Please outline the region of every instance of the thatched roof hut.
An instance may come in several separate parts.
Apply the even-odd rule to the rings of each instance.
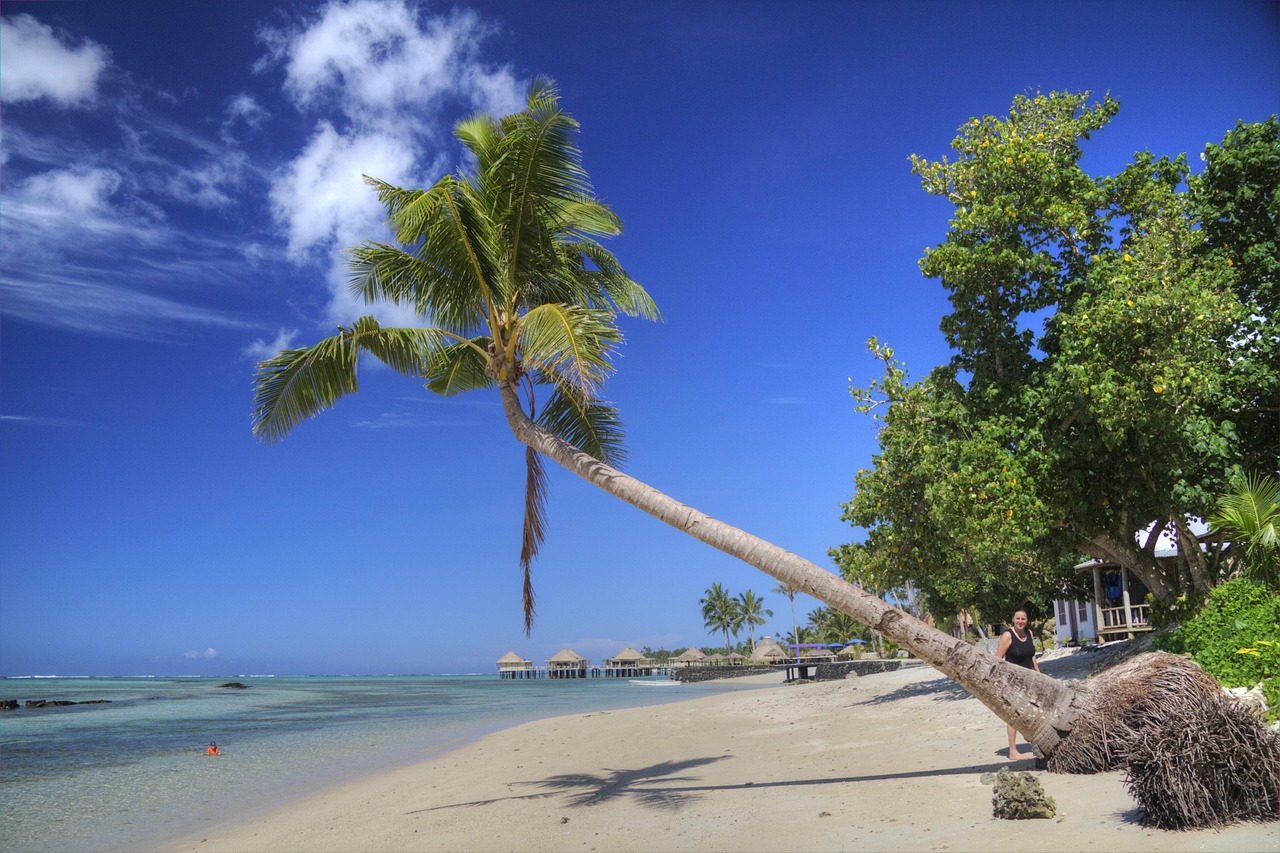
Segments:
[[[706,660],[706,655],[699,649],[695,647],[691,647],[673,659],[673,662],[682,666],[693,666],[703,664]]]
[[[521,671],[531,670],[533,667],[532,661],[520,657],[514,651],[510,651],[496,661],[500,672]]]
[[[751,655],[751,660],[755,661],[776,662],[787,658],[786,652],[770,637],[765,636],[757,644]]]

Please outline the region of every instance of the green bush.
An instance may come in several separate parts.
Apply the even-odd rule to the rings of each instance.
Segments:
[[[1201,611],[1176,630],[1155,639],[1152,646],[1165,651],[1188,654],[1208,672],[1228,687],[1252,687],[1261,683],[1269,708],[1268,719],[1274,719],[1280,706],[1280,630],[1277,626],[1280,615],[1280,596],[1254,581],[1240,578],[1221,585],[1213,590]]]

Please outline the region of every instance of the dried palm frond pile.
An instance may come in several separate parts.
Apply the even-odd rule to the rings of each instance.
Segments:
[[[1093,700],[1048,762],[1053,772],[1092,773],[1122,767],[1127,768],[1126,786],[1144,812],[1144,823],[1164,829],[1216,827],[1243,820],[1277,821],[1278,771],[1280,764],[1280,736],[1265,726],[1255,709],[1232,702],[1215,679],[1190,660],[1159,652],[1138,656],[1105,672],[1088,682]]]

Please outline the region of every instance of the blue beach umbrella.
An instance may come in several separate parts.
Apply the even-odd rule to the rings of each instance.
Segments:
[[[852,639],[849,643],[845,644],[846,646],[850,645],[861,644],[866,644],[867,641],[860,639]]]

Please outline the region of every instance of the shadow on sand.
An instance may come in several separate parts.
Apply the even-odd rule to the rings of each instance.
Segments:
[[[925,779],[946,776],[979,775],[1009,765],[1003,760],[989,764],[852,776],[755,782],[751,781],[722,785],[696,784],[701,780],[687,771],[732,757],[714,756],[675,762],[664,762],[642,768],[623,770],[606,769],[603,773],[564,774],[515,784],[541,789],[533,793],[449,804],[413,811],[408,814],[464,807],[474,807],[514,800],[558,799],[565,807],[589,807],[615,800],[625,800],[635,806],[653,810],[674,811],[698,801],[709,792],[726,792],[762,789],[801,789],[805,787],[892,780]]]

